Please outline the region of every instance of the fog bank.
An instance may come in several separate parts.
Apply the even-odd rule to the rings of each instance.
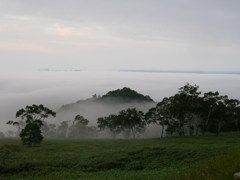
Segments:
[[[219,91],[220,94],[227,95],[231,98],[235,98],[239,99],[240,95],[239,91],[240,87],[240,75],[206,74],[178,74],[156,73],[147,73],[141,72],[137,73],[131,72],[117,72],[113,71],[101,72],[79,72],[58,72],[2,72],[0,78],[0,130],[5,132],[12,127],[5,124],[9,120],[15,120],[15,114],[17,110],[26,106],[27,105],[38,104],[42,104],[56,111],[63,105],[66,104],[73,103],[79,100],[83,100],[90,97],[94,94],[101,95],[105,94],[109,91],[124,87],[128,87],[142,94],[151,96],[155,101],[159,101],[164,97],[170,96],[176,93],[179,87],[183,86],[187,81],[191,84],[196,84],[200,86],[200,91],[204,92],[211,91]],[[53,123],[58,122],[57,118],[55,118]]]

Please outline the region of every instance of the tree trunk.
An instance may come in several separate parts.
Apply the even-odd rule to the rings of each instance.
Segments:
[[[116,139],[116,133],[114,132],[112,132],[112,135],[113,139]]]
[[[132,133],[133,139],[135,139],[135,133],[134,129],[131,129]]]
[[[220,122],[217,122],[217,130],[216,135],[219,136],[221,127],[220,124]]]
[[[163,138],[164,130],[164,125],[162,125],[162,126],[161,138]]]

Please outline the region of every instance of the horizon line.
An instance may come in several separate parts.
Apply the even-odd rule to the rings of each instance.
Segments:
[[[154,73],[168,73],[185,74],[227,74],[236,75],[240,75],[240,71],[209,71],[193,70],[151,70],[137,69],[133,70],[135,69],[120,69],[119,72],[137,72]]]

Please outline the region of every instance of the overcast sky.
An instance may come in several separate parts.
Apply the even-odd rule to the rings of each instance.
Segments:
[[[240,0],[234,0],[152,0],[39,0],[0,0],[0,53],[1,71],[17,70],[36,70],[44,68],[57,69],[104,70],[132,69],[189,70],[230,71],[239,71],[240,63]]]

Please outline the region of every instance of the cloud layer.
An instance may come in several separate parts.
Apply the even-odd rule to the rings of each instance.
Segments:
[[[240,2],[236,0],[228,2],[224,0],[202,1],[181,1],[137,0],[129,1],[125,0],[121,1],[103,0],[104,1],[91,0],[87,1],[81,0],[71,0],[67,2],[63,0],[54,0],[50,1],[44,0],[36,2],[29,0],[18,1],[16,0],[2,0],[0,4],[0,46],[1,66],[2,70],[16,69],[33,70],[49,67],[50,68],[106,69],[153,69],[196,70],[219,70],[234,71],[239,70],[240,44],[240,38],[239,34],[240,28]]]
[[[173,95],[177,92],[179,87],[183,86],[187,82],[199,85],[202,92],[214,91],[218,91],[223,95],[229,95],[230,98],[236,98],[240,99],[239,91],[240,87],[239,83],[240,79],[240,75],[192,74],[178,74],[146,73],[116,72],[111,71],[95,72],[65,72],[58,71],[54,72],[21,72],[13,74],[3,73],[0,79],[0,122],[1,130],[9,128],[5,123],[11,119],[15,119],[15,115],[16,111],[28,105],[37,104],[42,104],[57,111],[62,105],[71,103],[91,97],[94,94],[104,95],[109,91],[125,87],[129,87],[145,95],[150,95],[155,101],[159,101],[163,98]]]

